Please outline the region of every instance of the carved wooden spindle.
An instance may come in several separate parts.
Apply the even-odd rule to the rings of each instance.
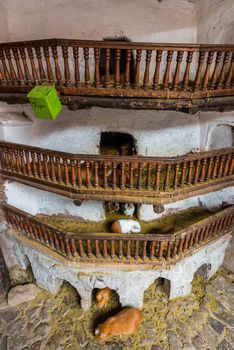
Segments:
[[[125,189],[126,182],[125,169],[125,162],[121,162],[120,165],[121,174],[120,183],[120,188],[121,190]]]
[[[61,184],[63,183],[62,176],[61,167],[60,158],[58,157],[56,157],[56,163],[57,171],[57,175],[58,183]]]
[[[164,191],[168,191],[169,190],[170,178],[171,164],[167,164],[166,167],[166,173],[164,185]]]
[[[158,163],[157,166],[155,181],[155,189],[156,191],[160,190],[160,176],[161,168],[161,164]]]
[[[65,245],[64,240],[62,236],[60,236],[58,237],[59,241],[60,252],[63,254],[67,253],[66,252],[65,249]]]
[[[106,88],[109,87],[110,83],[110,49],[106,48],[105,51],[105,72],[104,85]]]
[[[217,155],[214,159],[214,165],[212,173],[212,179],[215,179],[217,175],[218,164],[219,162],[219,158]]]
[[[140,71],[140,66],[142,50],[138,50],[140,49],[136,50],[136,59],[134,75],[134,86],[136,89],[139,85]]]
[[[150,190],[151,186],[151,164],[149,163],[147,163],[147,169],[146,184],[146,190]]]
[[[218,176],[216,177],[221,178],[223,173],[223,168],[225,157],[223,154],[220,158],[220,163],[218,172]]]
[[[172,257],[175,257],[177,253],[178,244],[178,242],[179,244],[178,239],[176,239],[173,244]]]
[[[133,189],[134,183],[134,162],[130,162],[129,171],[130,169],[129,180],[129,189]]]
[[[229,164],[231,159],[231,154],[227,154],[226,157],[224,168],[223,175],[224,177],[228,175]]]
[[[121,55],[121,51],[120,49],[116,49],[115,52],[115,81],[114,85],[117,89],[120,85],[120,63]]]
[[[106,188],[107,188],[108,184],[108,169],[107,171],[108,166],[107,161],[104,161],[103,164],[103,187]]]
[[[188,248],[189,241],[189,237],[190,237],[188,233],[185,238],[185,240],[183,248],[183,252],[187,250]]]
[[[136,240],[135,243],[134,255],[134,259],[137,260],[139,259],[139,241]]]
[[[3,74],[1,67],[0,68],[0,86],[4,85],[5,82]]]
[[[87,253],[88,257],[91,257],[92,255],[91,242],[88,238],[87,243]]]
[[[168,88],[169,84],[170,69],[173,56],[173,51],[168,51],[167,56],[167,61],[166,68],[163,80],[163,88],[166,89]]]
[[[189,161],[188,173],[187,178],[186,185],[189,186],[191,185],[192,178],[193,172],[193,167],[194,163],[193,161]]]
[[[115,241],[113,240],[111,240],[111,255],[110,253],[112,260],[115,256]]]
[[[129,49],[128,48],[125,52],[125,71],[124,84],[125,88],[128,88],[130,84],[130,65],[132,53],[133,52]]]
[[[180,238],[178,247],[177,252],[178,254],[182,253],[183,249],[184,242],[184,238],[182,238],[184,237]]]
[[[216,57],[215,64],[211,79],[210,83],[209,88],[212,89],[215,87],[217,79],[217,77],[219,66],[220,61],[222,56],[222,52],[220,51],[219,50],[216,54]]]
[[[7,58],[10,71],[11,79],[12,80],[14,85],[18,85],[18,81],[14,67],[13,63],[12,62],[11,52],[10,49],[5,49],[6,58]]]
[[[194,91],[196,91],[200,88],[201,80],[202,68],[205,56],[205,52],[204,51],[200,51],[198,61],[198,65],[195,79],[194,84]]]
[[[101,257],[99,245],[99,241],[97,240],[95,240],[95,255],[98,259],[99,258]]]
[[[50,181],[49,171],[48,164],[48,158],[46,154],[43,154],[44,171],[46,181]]]
[[[173,90],[176,91],[178,87],[179,80],[179,76],[181,64],[183,57],[183,51],[178,51],[177,56],[176,62],[177,61],[175,72],[173,79]]]
[[[100,62],[100,49],[98,48],[94,48],[94,53],[95,65],[94,82],[95,87],[98,87],[100,84],[100,72],[99,68]]]
[[[7,85],[12,85],[12,80],[5,60],[5,55],[3,50],[1,48],[0,50],[0,57],[2,64],[4,75],[6,82]]]
[[[78,186],[79,188],[82,187],[82,183],[81,168],[81,163],[78,159],[77,162],[77,172]]]
[[[158,258],[161,260],[163,256],[163,241],[160,241],[159,243]]]
[[[27,173],[26,168],[25,157],[24,159],[24,154],[23,150],[20,150],[20,156],[21,166],[22,172],[25,176]]]
[[[98,161],[95,161],[94,164],[94,187],[97,188],[98,188],[99,184],[99,178],[98,174],[99,170],[99,166]]]
[[[69,177],[68,170],[67,159],[65,158],[63,158],[64,175],[64,181],[65,185],[69,185]]]
[[[58,236],[57,238],[57,234],[54,234],[53,236],[55,248],[58,252],[60,250]]]
[[[210,68],[213,60],[214,52],[210,51],[208,54],[207,61],[206,69],[204,75],[202,84],[202,88],[203,90],[207,89],[209,83],[210,73]]]
[[[204,182],[206,170],[207,160],[207,158],[203,158],[205,159],[202,159],[202,165],[201,172],[199,180],[199,182]]]
[[[211,176],[213,165],[213,161],[214,161],[213,157],[210,157],[208,160],[208,168],[207,173],[205,179],[207,182],[211,177]]]
[[[44,48],[43,46],[44,56],[45,58],[47,71],[47,75],[49,83],[54,83],[54,80],[52,68],[51,66],[50,59],[49,47],[45,46]]]
[[[153,260],[155,257],[155,246],[156,242],[154,241],[150,243],[150,257],[149,255],[150,260]]]
[[[103,240],[103,257],[106,258],[108,257],[107,244],[107,240]]]
[[[178,179],[179,165],[177,162],[175,165],[175,170],[173,184],[173,189],[175,190],[178,186]]]
[[[16,149],[14,149],[14,153],[15,163],[16,172],[19,173],[21,172],[20,166],[19,153],[17,152],[20,152]]]
[[[189,81],[190,69],[193,57],[193,51],[188,51],[187,55],[186,64],[185,72],[184,74],[182,86],[184,91],[186,91],[188,87],[189,83]]]
[[[50,173],[52,182],[57,182],[56,178],[55,167],[55,163],[54,156],[50,155],[49,154],[50,169]]]
[[[188,247],[189,249],[193,247],[194,245],[194,241],[196,233],[196,231],[193,231],[190,236],[189,238],[189,242]]]
[[[234,154],[233,152],[231,158],[228,172],[228,176],[232,176],[233,175],[234,163]]]
[[[76,247],[76,243],[74,238],[73,237],[70,241],[71,249],[71,253],[73,257],[76,257],[77,253]]]
[[[124,241],[120,240],[118,242],[118,258],[121,259],[123,258],[123,242]]]
[[[117,184],[117,177],[116,173],[117,165],[116,161],[113,161],[112,164],[112,188],[115,189]]]
[[[147,88],[149,84],[149,80],[150,64],[151,60],[152,50],[146,50],[145,69],[143,81],[143,87],[146,88]]]
[[[163,51],[159,50],[157,50],[156,57],[156,63],[154,75],[153,80],[153,89],[157,90],[156,89],[158,88],[160,76],[160,66],[162,58],[162,55]]]
[[[142,187],[142,177],[143,163],[141,162],[139,162],[138,167],[138,175],[137,184],[137,188],[139,191]]]
[[[180,180],[180,187],[183,188],[185,183],[185,174],[186,166],[186,162],[183,162],[182,164],[182,168]]]
[[[31,77],[27,62],[25,50],[24,48],[20,48],[19,50],[21,58],[23,63],[24,71],[24,77],[25,75],[24,82],[25,80],[27,85],[31,85],[32,84],[31,79]]]
[[[60,68],[58,58],[58,51],[56,46],[52,46],[51,49],[52,49],[52,53],[54,61],[55,71],[56,81],[56,83],[59,87],[62,83],[62,77]]]
[[[131,240],[127,240],[127,245],[126,256],[127,260],[130,260],[131,258]]]
[[[91,185],[90,172],[90,163],[89,161],[85,161],[86,171],[86,186],[88,189]]]
[[[82,240],[78,240],[79,254],[81,258],[84,258],[85,256],[83,244]]]
[[[223,62],[221,70],[218,81],[217,85],[217,89],[221,89],[223,86],[223,85],[225,78],[226,70],[230,54],[230,52],[225,52],[223,60]]]
[[[68,47],[66,46],[62,46],[62,52],[64,63],[64,68],[65,84],[67,86],[71,86],[71,78],[69,64],[69,56]]]
[[[143,241],[142,254],[142,260],[145,260],[147,256],[147,250],[146,249],[147,245],[147,241]]]
[[[29,151],[26,150],[25,152],[26,162],[26,166],[27,174],[28,176],[32,176],[32,172],[31,167],[29,156]]]
[[[33,84],[37,85],[39,82],[39,80],[37,70],[35,65],[34,58],[33,50],[32,48],[28,48],[27,51],[28,51],[28,55],[30,60],[32,76],[33,80]]]
[[[75,85],[76,87],[80,85],[80,78],[79,61],[79,47],[75,47],[77,46],[73,47],[73,51],[74,65],[74,71]]]
[[[172,254],[171,250],[172,246],[172,242],[171,241],[167,241],[167,248],[166,255],[166,259],[169,259],[171,256],[171,252]]]
[[[32,163],[33,176],[37,178],[38,176],[37,166],[36,157],[36,153],[32,151],[31,153]]]
[[[225,88],[229,88],[231,87],[231,83],[233,79],[234,73],[234,53],[232,53],[232,57],[228,73],[227,74],[226,80],[224,81],[225,85],[224,86]]]
[[[39,70],[40,78],[40,82],[42,83],[46,81],[46,77],[44,69],[42,62],[41,48],[40,47],[36,47],[35,50],[36,51],[36,55],[38,62]]]

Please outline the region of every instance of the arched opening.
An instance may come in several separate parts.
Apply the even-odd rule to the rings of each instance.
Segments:
[[[192,283],[192,288],[191,293],[194,295],[196,300],[200,303],[201,303],[206,294],[206,285],[208,281],[209,275],[211,268],[211,264],[207,263],[209,264],[204,263],[206,264],[203,264],[195,271]]]
[[[144,293],[144,300],[146,300],[150,297],[151,298],[161,298],[159,297],[163,294],[165,297],[169,298],[170,296],[171,285],[171,281],[170,280],[165,278],[159,277],[150,285]]]
[[[225,124],[221,124],[216,126],[211,130],[210,140],[209,138],[209,140],[208,149],[211,150],[225,148],[232,147],[234,143],[234,128],[230,125]]]
[[[206,263],[202,265],[197,269],[197,270],[194,275],[195,278],[196,275],[200,275],[202,278],[207,279],[209,278],[209,273],[211,269],[211,265],[210,263],[206,264]]]
[[[61,303],[61,309],[64,305],[69,305],[71,309],[72,308],[77,309],[75,308],[80,308],[80,304],[81,300],[80,296],[75,287],[74,287],[67,281],[63,281],[63,282],[57,294],[56,295],[56,299],[58,304]]]
[[[136,153],[136,141],[133,137],[133,136],[127,133],[117,132],[102,132],[101,134],[100,147],[100,154],[103,155],[135,155]]]

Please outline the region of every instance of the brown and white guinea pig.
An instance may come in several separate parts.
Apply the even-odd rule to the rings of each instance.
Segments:
[[[135,333],[139,326],[142,319],[141,311],[136,308],[125,308],[122,310],[114,316],[113,316],[109,318],[103,323],[99,325],[98,326],[95,330],[95,335],[98,340],[104,340],[111,337],[115,336],[128,335],[132,335]]]
[[[121,208],[124,215],[132,217],[135,211],[135,207],[134,203],[122,203]]]
[[[101,308],[106,307],[110,299],[112,294],[112,290],[110,288],[106,287],[107,288],[99,289],[96,295],[96,299],[98,303],[99,308]]]
[[[118,233],[128,234],[129,233],[140,233],[141,231],[141,227],[139,222],[135,220],[125,219],[119,219],[119,220],[114,221],[111,227],[111,232]]]

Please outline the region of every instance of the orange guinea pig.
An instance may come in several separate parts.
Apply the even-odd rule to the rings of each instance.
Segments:
[[[138,328],[140,323],[142,319],[141,311],[136,308],[125,308],[122,310],[114,316],[111,317],[97,327],[95,331],[95,335],[97,339],[102,340],[115,336],[128,335],[133,335]]]
[[[112,290],[110,288],[106,287],[107,288],[99,289],[96,295],[96,299],[98,303],[99,308],[106,307],[106,306],[108,303],[112,294]]]

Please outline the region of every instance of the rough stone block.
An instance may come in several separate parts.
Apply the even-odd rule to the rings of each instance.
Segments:
[[[31,284],[21,285],[17,286],[11,289],[8,294],[8,304],[11,306],[20,304],[24,302],[26,302],[35,298],[36,298],[38,290],[36,286],[35,285],[30,283]]]

